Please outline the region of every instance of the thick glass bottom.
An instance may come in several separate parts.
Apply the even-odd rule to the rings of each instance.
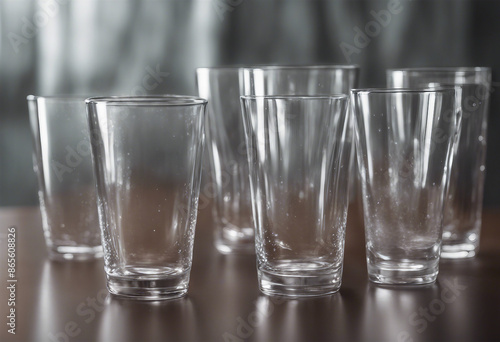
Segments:
[[[449,225],[444,228],[442,245],[441,258],[446,259],[458,259],[473,258],[478,252],[481,221],[479,221],[473,226],[462,226],[458,223],[454,225]]]
[[[442,249],[441,254],[441,258],[446,259],[458,259],[471,258],[477,255],[478,247],[475,243],[448,244],[443,241]]]
[[[441,254],[441,258],[448,259],[459,259],[470,258],[474,257],[477,253],[479,248],[479,229],[475,230],[459,236],[450,232],[446,231],[443,234],[443,240]]]
[[[342,269],[314,269],[316,265],[297,265],[293,265],[302,270],[299,272],[289,272],[262,270],[258,270],[259,284],[261,292],[267,295],[291,297],[293,298],[302,297],[310,297],[330,295],[336,293],[340,289],[341,283]]]
[[[110,293],[114,295],[141,300],[148,300],[152,301],[173,299],[182,297],[187,293],[189,281],[189,271],[179,274],[171,275],[163,277],[161,276],[149,276],[145,279],[136,279],[129,277],[123,277],[107,275],[107,287]]]
[[[48,249],[49,259],[56,261],[66,261],[70,260],[77,261],[84,261],[97,259],[103,257],[103,250],[101,246],[96,246],[92,247],[88,246],[49,246]]]
[[[367,262],[368,276],[369,280],[377,284],[394,285],[422,285],[434,283],[436,281],[439,270],[439,264],[438,260],[427,261],[379,261],[371,260],[368,257]]]
[[[240,228],[236,229],[225,227],[215,231],[215,237],[214,241],[216,249],[221,253],[224,254],[255,254],[255,249],[254,228]]]

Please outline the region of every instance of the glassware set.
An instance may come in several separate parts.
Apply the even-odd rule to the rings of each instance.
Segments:
[[[199,97],[178,95],[97,97],[27,97],[34,145],[34,168],[38,178],[43,227],[51,260],[86,260],[103,256],[108,290],[113,294],[145,300],[171,299],[186,295],[189,283],[206,132],[210,180],[213,190],[214,245],[221,254],[256,253],[259,288],[264,294],[291,297],[323,296],[337,292],[341,285],[348,206],[356,184],[360,187],[364,216],[368,278],[375,283],[390,285],[415,285],[435,283],[438,274],[440,257],[458,259],[476,256],[480,234],[488,104],[492,70],[485,68],[440,68],[387,70],[388,88],[358,89],[359,67],[330,65],[326,66],[281,66],[202,68],[196,70]]]

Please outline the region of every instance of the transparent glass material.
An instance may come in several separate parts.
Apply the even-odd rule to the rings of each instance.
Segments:
[[[325,295],[337,292],[341,284],[348,199],[349,162],[352,150],[346,142],[351,127],[347,110],[349,98],[345,95],[333,96],[241,96],[249,160],[253,215],[256,226],[256,247],[259,283],[261,291],[266,294],[296,297]]]
[[[241,69],[241,88],[240,93],[243,95],[305,95],[314,96],[321,95],[344,94],[349,95],[351,89],[358,87],[360,68],[356,65],[308,65],[303,66],[260,66],[244,68]],[[357,177],[350,177],[350,189],[349,193],[352,201],[357,193],[356,185],[357,181]],[[352,159],[350,163],[350,169],[355,175],[356,165],[355,153],[351,153]],[[350,146],[354,148],[353,140],[352,136],[348,136],[346,142]]]
[[[113,294],[148,300],[168,299],[183,296],[187,292],[191,267],[201,173],[201,162],[204,140],[204,117],[206,100],[193,97],[177,96],[146,96],[138,97],[87,98],[87,105],[97,186],[98,206],[108,290]]]
[[[435,282],[438,273],[442,236],[444,200],[449,182],[453,150],[456,144],[460,122],[459,106],[456,101],[456,88],[448,88],[437,90],[415,90],[393,89],[353,90],[352,97],[355,120],[357,153],[364,211],[364,215],[368,276],[371,281],[384,284],[425,284]]]
[[[251,199],[249,185],[249,177],[244,130],[241,113],[239,89],[239,68],[198,68],[197,73],[197,80],[199,96],[208,100],[207,113],[207,144],[211,169],[211,181],[213,185],[214,197],[213,215],[215,223],[214,238],[216,248],[222,253],[255,253],[254,228],[251,211]]]
[[[458,147],[455,153],[449,191],[445,206],[442,258],[466,258],[475,256],[479,250],[485,171],[487,122],[491,82],[491,69],[476,67],[472,68],[438,68],[387,70],[387,82],[390,87],[420,88],[425,87],[453,85],[459,85],[462,89],[461,97],[462,125]]]
[[[44,233],[50,260],[85,260],[98,258],[103,256],[98,220],[95,185],[92,167],[90,142],[84,98],[74,97],[43,97],[30,95],[27,99],[34,146],[34,169],[38,179],[39,187],[39,197]]]
[[[355,65],[313,65],[309,66],[262,66],[241,68],[242,76],[241,95],[305,95],[314,96],[318,95],[349,94],[350,90],[358,86],[359,74],[359,67]]]

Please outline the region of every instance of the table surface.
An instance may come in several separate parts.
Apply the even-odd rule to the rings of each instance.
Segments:
[[[340,292],[331,296],[310,299],[290,300],[262,295],[258,290],[254,255],[219,255],[213,246],[211,217],[209,209],[200,210],[195,240],[194,259],[188,296],[181,299],[159,302],[143,302],[110,296],[105,289],[105,280],[102,260],[87,262],[52,262],[47,259],[38,208],[0,208],[0,311],[3,318],[0,333],[2,341],[273,341],[500,341],[500,210],[486,209],[483,214],[483,228],[480,253],[475,259],[460,261],[442,261],[437,283],[430,286],[411,288],[404,287],[390,288],[377,286],[367,281],[362,221],[357,206],[352,206],[349,213],[343,281]],[[9,334],[7,325],[9,286],[7,272],[7,229],[12,226],[17,227],[16,293],[16,335]]]

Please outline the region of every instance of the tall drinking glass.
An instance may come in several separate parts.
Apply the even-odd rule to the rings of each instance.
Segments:
[[[50,259],[57,260],[84,260],[102,257],[102,250],[98,219],[94,176],[92,170],[89,132],[87,123],[84,98],[63,96],[59,97],[44,97],[31,95],[27,97],[34,146],[34,169],[37,175],[39,186],[39,197],[44,233]]]
[[[356,133],[357,153],[364,210],[365,231],[368,275],[371,281],[384,284],[425,284],[435,282],[438,273],[442,236],[444,200],[449,182],[452,157],[460,123],[460,112],[456,100],[456,88],[424,90],[384,89],[353,90],[352,95]]]
[[[265,294],[295,297],[325,295],[338,291],[341,282],[348,201],[349,164],[351,149],[346,142],[351,127],[347,111],[348,99],[346,95],[332,96],[241,96],[250,171],[253,216],[256,227],[256,249],[260,290]]]
[[[184,96],[143,96],[137,97],[121,97],[91,98],[87,100],[88,115],[91,132],[92,150],[97,184],[98,206],[108,290],[113,294],[151,300],[174,298],[184,295],[187,291],[191,269],[201,172],[201,161],[204,138],[204,117],[206,100]]]
[[[215,222],[215,246],[222,253],[255,253],[254,228],[251,212],[251,199],[249,185],[248,163],[246,154],[245,139],[239,96],[239,68],[198,68],[197,73],[197,81],[199,96],[208,100],[207,115],[207,135],[208,149],[214,193],[214,199],[213,214]]]
[[[460,85],[462,89],[461,97],[462,125],[458,147],[455,151],[450,186],[445,206],[442,258],[466,258],[475,256],[478,251],[480,234],[485,172],[487,121],[491,81],[491,69],[475,67],[473,68],[423,68],[392,70],[387,70],[387,83],[391,87],[419,88],[433,86]]]

